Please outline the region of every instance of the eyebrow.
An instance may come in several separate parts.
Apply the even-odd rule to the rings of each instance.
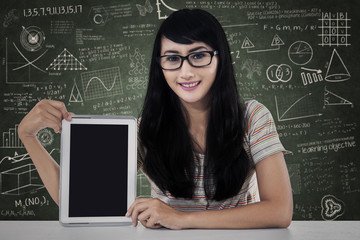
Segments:
[[[189,53],[191,53],[201,49],[203,49],[207,50],[208,49],[204,46],[198,46],[200,47],[196,47],[189,50]],[[165,54],[170,54],[168,53],[173,54],[178,54],[179,52],[180,51],[172,50],[168,50],[163,53]]]

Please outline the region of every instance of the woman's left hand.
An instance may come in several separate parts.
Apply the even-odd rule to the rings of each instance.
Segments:
[[[184,223],[183,219],[187,213],[176,210],[164,203],[158,199],[154,198],[137,198],[127,211],[126,216],[130,217],[131,216],[134,227],[135,225],[136,227],[138,219],[142,225],[148,228],[158,228],[165,227],[171,229],[180,229],[185,228],[181,225]]]

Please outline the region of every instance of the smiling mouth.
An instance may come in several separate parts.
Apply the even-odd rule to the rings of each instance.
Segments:
[[[188,83],[179,83],[182,87],[191,88],[196,86],[200,84],[200,81],[196,82]]]

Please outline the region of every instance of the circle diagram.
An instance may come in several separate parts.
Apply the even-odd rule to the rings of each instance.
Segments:
[[[305,65],[310,62],[313,56],[313,50],[311,46],[307,42],[301,41],[296,41],[289,47],[288,52],[288,56],[289,58],[294,64],[299,65]]]
[[[28,51],[33,52],[38,51],[42,46],[45,40],[45,35],[43,31],[39,28],[35,26],[31,26],[26,28],[24,26],[20,36],[20,42],[23,47]]]
[[[53,135],[49,129],[43,129],[38,132],[37,137],[40,143],[45,147],[49,145],[51,145],[54,140],[54,136]]]
[[[282,64],[278,65],[274,64],[269,66],[266,72],[266,75],[269,81],[274,83],[277,82],[287,82],[291,80],[293,73],[292,69],[289,65],[285,64]]]

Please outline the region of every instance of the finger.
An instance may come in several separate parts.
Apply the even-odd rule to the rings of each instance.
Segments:
[[[36,112],[35,113],[40,119],[41,122],[50,123],[54,124],[54,123],[58,126],[57,130],[60,130],[61,128],[62,113],[56,108],[49,104],[45,103],[39,105]],[[44,127],[48,127],[46,124]]]
[[[143,202],[147,200],[146,198],[137,198],[131,205],[128,210],[125,216],[129,217],[130,216],[132,215],[133,210],[136,205]]]
[[[50,107],[43,104],[42,105],[35,108],[31,110],[31,114],[30,112],[26,117],[28,118],[28,126],[33,126],[31,131],[35,134],[41,129],[49,127],[54,129],[55,132],[59,132],[61,128],[60,120],[57,117],[50,113],[46,110]]]
[[[49,106],[49,108],[47,110],[49,113],[53,115],[57,118],[56,121],[59,125],[59,133],[61,132],[62,128],[62,122],[61,122],[63,118],[63,114],[56,108],[52,106]],[[72,115],[76,115],[75,114],[71,112],[67,112],[68,116],[66,120],[69,121],[73,120],[72,119]],[[52,117],[51,119],[55,121],[54,117],[53,119]]]
[[[157,229],[163,227],[162,225],[158,224],[153,224],[148,221],[150,220],[143,220],[145,221],[140,221],[140,222],[144,227],[153,229]]]
[[[136,205],[133,210],[132,214],[131,215],[133,226],[137,226],[138,221],[138,217],[140,213],[146,209],[146,208],[143,207],[145,206],[142,207],[138,205]]]
[[[163,226],[162,225],[158,223],[154,223],[154,222],[148,220],[147,223],[146,227],[154,229],[162,228]]]
[[[151,212],[147,207],[147,209],[139,214],[137,218],[140,222],[147,221],[151,218]]]
[[[38,103],[36,108],[34,108],[34,110],[39,111],[46,111],[56,116],[61,120],[64,118],[65,119],[69,120],[68,118],[69,114],[66,109],[65,104],[61,102],[53,100],[49,100],[43,99],[45,100],[42,100]]]
[[[131,215],[133,224],[135,226],[137,225],[138,217],[142,212],[143,212],[149,207],[147,203],[146,202],[146,201],[143,202],[139,203],[138,202],[135,206],[133,210]]]
[[[61,111],[58,109],[50,105],[48,106],[50,107],[46,108],[46,111],[54,117],[59,121],[61,121],[63,119],[63,115]]]
[[[47,103],[54,107],[60,111],[62,115],[62,118],[67,119],[65,120],[71,121],[71,114],[68,112],[64,103],[59,101],[51,100],[47,100]]]
[[[155,224],[150,226],[149,228],[156,229],[158,229],[164,227],[160,224],[156,224],[158,223]]]
[[[146,223],[146,227],[151,228],[158,228],[162,227],[158,220],[156,216],[152,215],[147,219]]]
[[[45,123],[46,126],[44,127],[49,127],[53,129],[56,133],[60,133],[62,129],[62,125],[60,120],[58,118],[51,114],[48,114],[43,117],[46,118]]]
[[[141,223],[144,227],[147,227],[147,220],[143,220],[139,222]]]

